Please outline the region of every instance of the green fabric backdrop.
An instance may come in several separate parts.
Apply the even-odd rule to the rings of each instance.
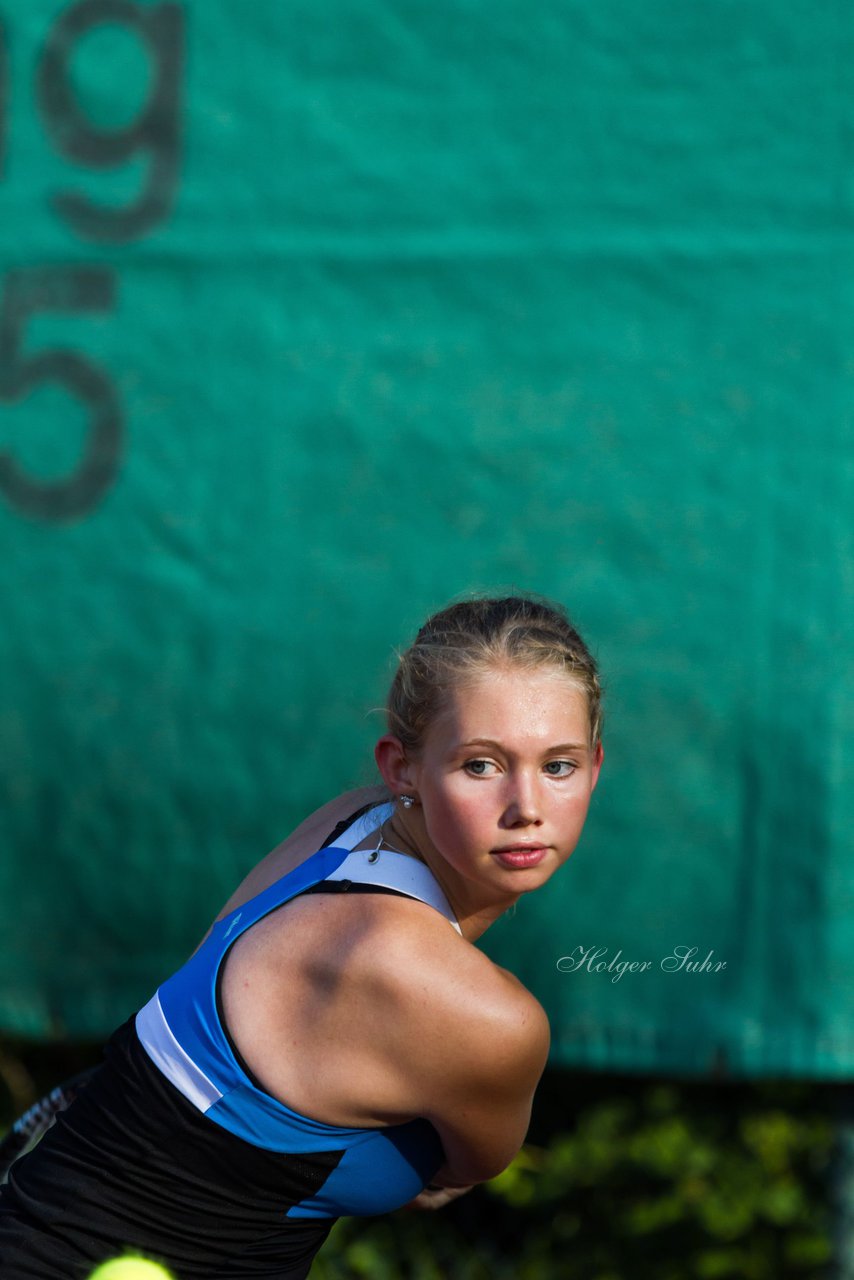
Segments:
[[[854,1068],[851,603],[854,142],[854,12],[839,0],[712,2],[377,0],[237,4],[31,1],[0,6],[0,540],[0,842],[0,1030],[34,1037],[102,1036],[137,1007],[195,944],[241,874],[318,802],[373,777],[370,751],[394,654],[429,611],[468,589],[529,588],[563,600],[600,657],[607,684],[606,762],[584,840],[561,877],[494,927],[481,944],[542,998],[552,1018],[554,1062],[603,1069],[847,1077]],[[606,963],[649,962],[643,971],[596,971],[590,948]],[[706,971],[661,967],[682,946]]]

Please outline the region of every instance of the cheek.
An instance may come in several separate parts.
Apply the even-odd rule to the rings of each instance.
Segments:
[[[481,832],[489,816],[486,796],[476,794],[452,783],[434,797],[430,810],[429,831],[436,842],[445,846],[468,843],[469,839]]]
[[[583,824],[589,810],[591,795],[589,788],[585,788],[568,797],[563,806],[563,815],[567,821],[576,824]]]

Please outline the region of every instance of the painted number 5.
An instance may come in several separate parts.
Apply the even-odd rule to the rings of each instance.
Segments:
[[[26,474],[9,451],[0,451],[0,493],[20,512],[43,520],[66,521],[80,517],[96,506],[116,477],[122,444],[122,418],[119,400],[111,381],[99,367],[78,352],[59,347],[27,355],[22,351],[27,320],[34,314],[47,311],[104,311],[112,309],[114,294],[113,272],[105,267],[51,267],[15,270],[7,273],[0,319],[0,402],[16,403],[45,384],[58,384],[88,407],[90,418],[84,450],[76,469],[64,479],[44,482]]]

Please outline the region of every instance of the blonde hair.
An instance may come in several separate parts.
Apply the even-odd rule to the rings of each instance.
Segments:
[[[502,598],[471,599],[450,605],[427,620],[408,649],[399,656],[399,664],[391,684],[386,707],[388,730],[397,736],[411,755],[418,755],[430,726],[443,709],[448,690],[473,681],[489,670],[512,667],[526,669],[551,668],[564,672],[586,696],[590,722],[590,744],[594,749],[602,739],[602,692],[596,663],[580,635],[559,605],[534,596],[510,596]]]

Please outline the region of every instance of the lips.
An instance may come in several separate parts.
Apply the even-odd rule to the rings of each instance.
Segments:
[[[505,866],[517,868],[524,868],[534,866],[541,862],[548,852],[548,846],[526,846],[513,846],[503,849],[493,851],[493,856]]]

